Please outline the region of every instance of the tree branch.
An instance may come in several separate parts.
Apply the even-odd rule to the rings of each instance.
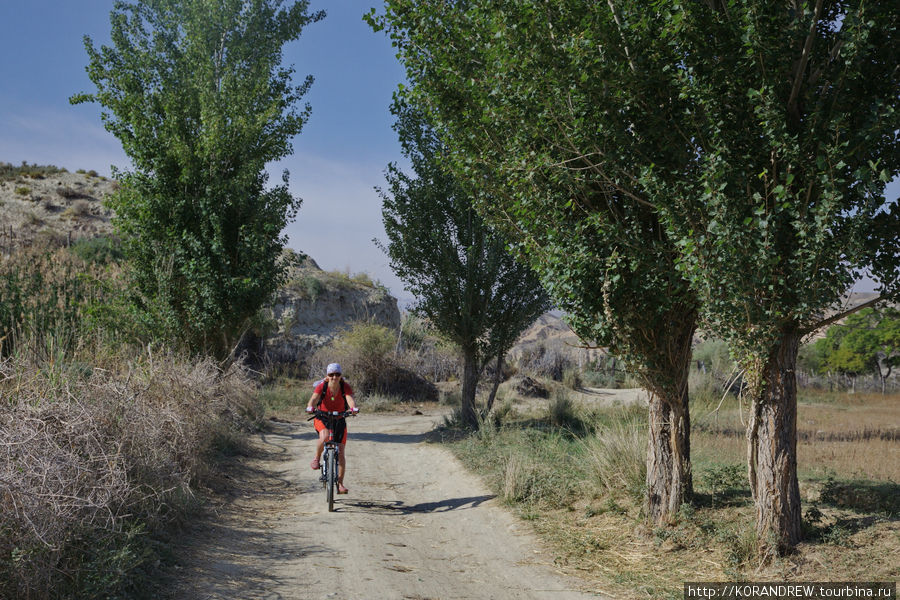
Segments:
[[[875,298],[843,312],[823,320],[805,329],[801,330],[801,335],[805,336],[817,330],[827,326],[865,308],[871,307],[885,300],[881,295]]]
[[[607,0],[607,2],[623,42],[623,48],[630,67],[635,74],[637,70],[630,53],[625,37],[620,18],[613,3],[613,0]]]
[[[788,102],[788,107],[789,111],[797,111],[795,104],[799,93],[803,77],[815,37],[815,33],[822,7],[823,0],[817,0],[813,17],[809,32],[805,42],[800,61],[795,76],[790,96]]]

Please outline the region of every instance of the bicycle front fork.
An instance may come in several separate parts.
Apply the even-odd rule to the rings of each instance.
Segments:
[[[332,447],[326,446],[320,461],[320,480],[323,484],[327,483],[327,475],[328,477],[327,469],[328,461],[327,456],[329,452],[334,452],[334,465],[336,472],[339,467],[339,450],[336,446]],[[337,472],[335,474],[337,477]]]

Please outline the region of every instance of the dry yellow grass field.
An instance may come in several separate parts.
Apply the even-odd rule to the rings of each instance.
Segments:
[[[798,405],[798,466],[801,476],[825,477],[830,474],[845,478],[885,481],[900,483],[900,396],[896,395],[804,392]],[[746,408],[740,413],[733,398],[717,414],[701,410],[693,414],[692,447],[695,459],[742,463],[746,454],[746,444],[741,416],[746,419]]]

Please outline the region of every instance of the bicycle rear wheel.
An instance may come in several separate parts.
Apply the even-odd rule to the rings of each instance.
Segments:
[[[334,511],[334,497],[337,478],[337,466],[335,458],[336,454],[334,449],[328,449],[326,453],[327,476],[326,487],[326,493],[329,513]]]

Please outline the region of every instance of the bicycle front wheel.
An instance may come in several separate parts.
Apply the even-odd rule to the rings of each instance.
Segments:
[[[333,449],[329,449],[326,455],[327,474],[326,491],[329,513],[334,511],[334,497],[337,478],[337,467],[336,454]]]

